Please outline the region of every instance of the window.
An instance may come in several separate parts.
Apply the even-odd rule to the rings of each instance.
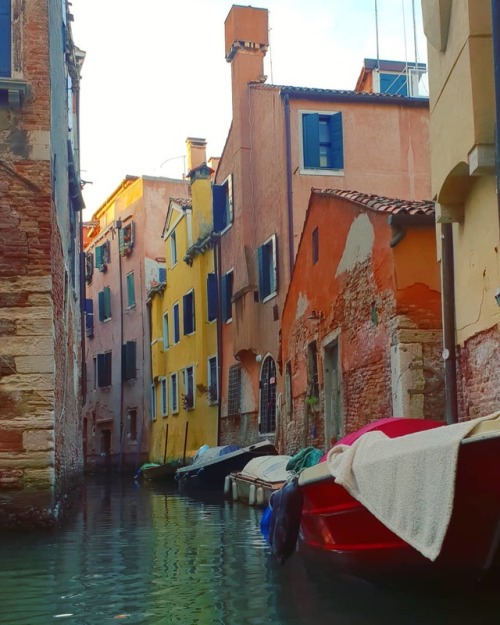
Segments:
[[[127,291],[127,308],[133,308],[136,304],[135,293],[134,272],[129,272],[126,277]]]
[[[271,433],[275,431],[276,427],[276,366],[274,360],[271,356],[267,356],[263,361],[260,380],[260,402],[259,433]]]
[[[0,77],[11,77],[11,0],[0,0]]]
[[[229,369],[228,392],[228,416],[236,415],[240,413],[241,385],[241,369],[239,365],[232,365]]]
[[[171,267],[174,267],[177,263],[177,251],[176,232],[177,231],[173,230],[170,236],[170,240],[171,260]]]
[[[174,344],[175,344],[179,343],[180,339],[180,335],[179,312],[179,304],[175,303],[173,307],[174,332]]]
[[[130,409],[127,416],[129,423],[129,441],[137,441],[137,411],[134,409]]]
[[[85,279],[89,284],[92,280],[92,278],[94,266],[93,253],[91,252],[87,252],[89,253],[85,253],[85,260],[84,264],[85,268]]]
[[[163,316],[163,345],[165,351],[169,348],[169,319],[168,312],[166,312]]]
[[[215,273],[209,273],[207,277],[207,308],[208,306],[207,317],[209,322],[216,320],[217,316],[218,302],[217,283],[217,279]]]
[[[308,345],[307,362],[307,377],[309,393],[308,394],[310,399],[315,398],[316,402],[319,398],[319,389],[318,366],[318,358],[316,341],[314,341]]]
[[[104,272],[107,270],[107,265],[110,261],[110,245],[108,240],[101,245],[95,247],[95,265],[99,271]]]
[[[276,235],[272,235],[257,251],[259,287],[259,298],[262,303],[276,295],[278,283],[277,278],[277,242]]]
[[[340,170],[344,168],[343,147],[342,113],[315,113],[302,113],[303,165],[305,169],[325,169]]]
[[[232,307],[233,285],[233,271],[230,271],[222,276],[221,284],[222,298],[222,319],[225,323],[232,319]]]
[[[160,384],[161,393],[160,398],[161,396],[161,412],[162,416],[168,416],[168,397],[167,382],[166,378],[162,378]]]
[[[127,225],[122,227],[119,231],[119,250],[121,255],[124,256],[129,255],[132,251],[134,244],[134,223],[132,222]]]
[[[158,270],[158,282],[161,283],[166,283],[166,268],[164,267],[159,267]]]
[[[182,399],[183,401],[183,408],[186,410],[192,410],[194,407],[194,370],[192,366],[184,368],[184,394]]]
[[[184,326],[183,329],[184,335],[189,335],[195,333],[195,310],[194,291],[192,290],[183,296],[183,322]]]
[[[122,381],[135,380],[137,375],[136,366],[136,341],[127,341],[127,343],[122,346]]]
[[[287,361],[285,368],[285,396],[286,414],[289,418],[292,414],[292,380],[291,363]]]
[[[111,319],[111,293],[109,287],[105,287],[103,290],[98,293],[99,319],[101,321],[106,321]]]
[[[112,353],[113,352],[109,351],[101,354],[97,354],[97,386],[101,388],[111,386],[112,382]]]
[[[383,72],[379,74],[379,92],[394,95],[408,96],[408,81],[406,72],[401,74],[395,73],[387,73]],[[374,71],[374,89],[377,89],[376,81],[377,73]]]
[[[178,407],[178,386],[177,373],[172,373],[170,376],[170,407],[172,413],[178,413],[179,408]]]
[[[233,201],[232,178],[232,173],[222,185],[212,185],[213,215],[213,224],[215,232],[222,232],[228,228],[233,222]]]
[[[312,235],[312,257],[313,265],[317,263],[319,259],[319,231],[317,227],[313,232]]]
[[[150,404],[151,420],[154,421],[156,420],[156,390],[154,382],[151,386],[150,395]]]
[[[210,404],[217,403],[218,399],[218,376],[217,357],[215,356],[208,359],[208,400]]]
[[[97,370],[97,358],[95,355],[93,358],[93,377],[94,383],[93,387],[95,391],[97,388],[98,377]]]
[[[85,299],[85,314],[86,336],[89,337],[94,337],[94,324],[93,303],[93,299]]]

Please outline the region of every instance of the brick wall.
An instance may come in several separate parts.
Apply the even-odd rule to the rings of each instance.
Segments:
[[[499,380],[500,362],[500,329],[497,325],[486,331],[478,334],[467,341],[464,346],[458,348],[457,355],[457,383],[459,394],[459,419],[471,419],[490,414],[500,409],[500,384]]]

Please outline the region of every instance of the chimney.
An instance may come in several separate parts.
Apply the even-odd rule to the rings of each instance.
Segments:
[[[241,146],[245,147],[248,143],[248,118],[249,108],[247,90],[248,83],[264,82],[264,57],[268,48],[268,10],[246,6],[233,5],[225,21],[225,53],[226,61],[231,63],[233,118],[233,128],[240,132]]]
[[[207,144],[205,139],[201,138],[188,137],[186,140],[187,160],[187,171],[189,172],[206,162],[206,146]]]

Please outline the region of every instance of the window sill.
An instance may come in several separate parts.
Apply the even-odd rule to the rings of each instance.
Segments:
[[[300,175],[317,176],[338,176],[336,177],[344,176],[344,169],[330,169],[326,168],[318,169],[313,169],[305,168],[301,167],[299,171]]]
[[[277,296],[277,291],[274,291],[274,292],[268,295],[263,299],[261,303],[264,304],[266,303]]]
[[[9,78],[0,78],[0,92],[7,91],[7,98],[9,107],[15,109],[20,109],[26,96],[28,89],[28,83],[22,80]]]

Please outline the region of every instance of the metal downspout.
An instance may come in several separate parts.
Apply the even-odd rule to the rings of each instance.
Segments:
[[[286,148],[286,167],[287,189],[287,205],[288,227],[289,262],[290,280],[294,264],[294,243],[293,220],[293,197],[292,186],[291,143],[290,114],[289,94],[284,94],[285,112],[285,126]]]
[[[217,284],[217,313],[216,317],[217,331],[217,371],[218,391],[217,414],[217,446],[221,445],[221,402],[222,380],[222,302],[221,279],[221,237],[219,233],[214,233],[215,242],[214,249],[214,266]]]
[[[494,73],[495,109],[495,160],[496,172],[498,215],[500,222],[500,3],[496,0],[491,0],[492,22],[493,57]]]
[[[458,416],[456,361],[456,352],[455,337],[456,333],[455,316],[454,262],[453,232],[451,223],[443,223],[442,228],[442,296],[443,318],[443,354],[445,373],[446,420],[448,424],[458,423]]]

